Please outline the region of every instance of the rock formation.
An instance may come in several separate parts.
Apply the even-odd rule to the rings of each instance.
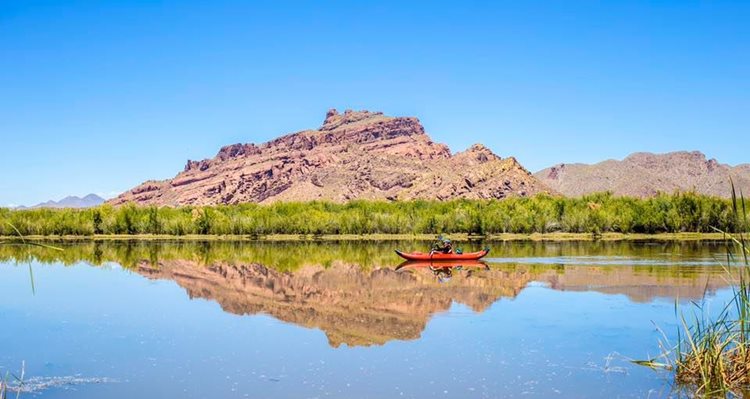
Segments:
[[[610,191],[617,195],[644,197],[653,196],[660,192],[671,193],[675,191],[693,191],[703,194],[726,197],[731,195],[730,176],[738,189],[742,189],[745,193],[750,192],[750,164],[744,164],[733,167],[707,158],[703,153],[682,151],[663,154],[643,153],[634,153],[622,160],[609,160],[594,164],[560,164],[535,173],[536,177],[547,186],[567,196],[580,196],[595,192]]]
[[[321,128],[293,133],[262,144],[236,144],[223,147],[214,158],[188,162],[183,170],[175,178],[163,181],[148,181],[122,194],[109,202],[116,205],[128,202],[169,206],[188,205],[231,204],[250,202],[260,203],[295,200],[321,200],[344,201],[356,199],[403,200],[410,199],[501,198],[533,195],[548,190],[512,157],[502,159],[483,146],[478,144],[453,156],[447,146],[432,141],[416,117],[389,117],[377,112],[347,110],[343,114],[330,109]]]

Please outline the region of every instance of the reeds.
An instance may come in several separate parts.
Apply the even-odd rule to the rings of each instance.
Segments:
[[[0,399],[8,399],[8,393],[12,391],[16,392],[15,398],[18,399],[20,396],[24,382],[25,370],[25,365],[26,364],[22,363],[21,370],[18,376],[9,372],[5,373],[0,380]],[[10,385],[11,381],[14,381],[13,387],[11,389]]]
[[[717,315],[711,315],[705,303],[694,303],[693,313],[687,318],[676,304],[676,311],[682,326],[678,329],[677,346],[672,348],[662,345],[665,350],[658,358],[647,361],[640,361],[636,363],[654,368],[661,368],[673,371],[675,381],[679,387],[699,397],[747,397],[750,393],[750,264],[748,260],[750,248],[742,231],[747,231],[747,212],[742,194],[738,199],[733,185],[732,194],[733,212],[741,227],[738,234],[733,234],[718,230],[724,233],[729,243],[725,265],[727,278],[732,279],[733,293],[731,300],[722,307]]]
[[[267,205],[245,204],[198,207],[191,206],[173,207],[136,206],[132,204],[114,207],[108,205],[87,209],[42,209],[16,210],[0,209],[0,219],[12,223],[25,235],[55,235],[160,234],[180,236],[197,234],[230,235],[308,234],[315,235],[366,234],[417,234],[462,233],[476,235],[511,233],[525,234],[562,232],[577,233],[655,233],[710,232],[712,226],[731,232],[737,231],[730,200],[688,192],[661,195],[644,199],[614,196],[609,193],[592,194],[579,198],[539,195],[529,198],[508,198],[503,200],[403,201],[373,201],[361,200],[339,203],[319,201],[307,202],[279,202]],[[0,236],[16,235],[15,231],[0,223]]]

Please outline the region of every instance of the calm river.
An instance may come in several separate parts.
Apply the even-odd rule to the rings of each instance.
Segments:
[[[725,247],[718,243],[625,242],[503,243],[463,244],[465,252],[488,244],[492,250],[485,263],[449,269],[422,264],[402,266],[393,249],[424,250],[426,243],[408,242],[252,243],[131,242],[63,244],[63,251],[15,246],[0,246],[0,373],[25,373],[22,397],[79,398],[589,398],[660,398],[675,395],[668,377],[630,363],[628,359],[644,359],[659,352],[660,328],[670,339],[676,335],[675,301],[689,311],[690,302],[703,298],[717,309],[731,294],[720,262],[725,259]]]

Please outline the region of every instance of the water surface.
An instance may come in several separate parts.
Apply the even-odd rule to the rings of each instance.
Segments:
[[[64,251],[0,246],[0,343],[0,371],[16,371],[24,361],[26,375],[42,382],[33,395],[58,398],[207,397],[236,398],[329,398],[666,397],[673,394],[667,378],[627,362],[628,357],[642,359],[658,352],[659,327],[669,335],[676,331],[674,303],[707,298],[711,303],[727,301],[730,291],[720,265],[726,250],[718,243],[580,242],[551,243],[519,242],[463,244],[467,251],[486,245],[493,247],[486,266],[469,264],[449,271],[427,265],[401,267],[392,249],[424,249],[424,242],[267,243],[93,242],[64,245]]]

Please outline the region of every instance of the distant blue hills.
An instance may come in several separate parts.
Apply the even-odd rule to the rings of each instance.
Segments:
[[[97,206],[102,204],[107,200],[95,194],[89,194],[83,197],[73,196],[68,196],[58,201],[54,201],[52,200],[40,203],[29,207],[22,206],[15,208],[18,209],[52,208],[85,208]]]

